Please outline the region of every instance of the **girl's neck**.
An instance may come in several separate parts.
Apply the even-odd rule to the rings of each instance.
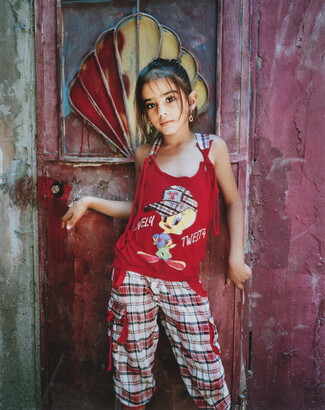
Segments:
[[[194,133],[189,130],[188,131],[188,132],[176,135],[162,135],[162,145],[167,146],[178,146],[186,144],[193,141],[195,137]]]

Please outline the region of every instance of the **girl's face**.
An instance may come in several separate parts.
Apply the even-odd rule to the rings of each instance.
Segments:
[[[196,105],[196,92],[192,92],[187,98],[182,90],[178,90],[174,83],[163,78],[161,78],[145,84],[142,89],[142,97],[145,107],[148,119],[150,121],[157,131],[166,136],[190,131],[188,119],[190,115],[190,111],[194,109]]]

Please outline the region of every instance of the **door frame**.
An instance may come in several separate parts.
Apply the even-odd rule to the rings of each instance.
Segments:
[[[244,239],[246,259],[246,264],[251,265],[248,229],[249,225],[249,201],[250,165],[252,157],[250,127],[251,115],[251,53],[250,49],[251,33],[251,0],[218,0],[218,35],[217,54],[218,58],[216,91],[217,101],[216,130],[226,141],[235,131],[235,138],[238,143],[237,150],[230,150],[230,159],[236,173],[244,207],[244,218],[245,224]],[[245,408],[247,400],[247,379],[250,366],[250,351],[251,347],[250,338],[249,307],[249,283],[246,283],[244,292],[235,288],[234,297],[235,312],[234,323],[234,355],[232,380],[238,381],[231,389],[234,404],[240,406],[241,409]]]
[[[242,195],[246,225],[245,236],[245,246],[249,257],[248,232],[249,182],[251,157],[250,140],[250,33],[250,0],[217,0],[217,70],[216,93],[217,108],[216,117],[216,130],[225,140],[232,139],[236,141],[236,149],[230,150],[230,156],[238,181]],[[57,114],[57,107],[61,100],[59,79],[60,55],[57,46],[58,31],[60,27],[57,4],[47,1],[35,0],[35,37],[36,59],[36,102],[38,154],[38,176],[42,177],[43,170],[42,166],[46,162],[58,160],[60,151],[59,141],[60,127],[60,120]],[[239,404],[245,402],[247,372],[249,365],[249,345],[248,300],[246,287],[245,293],[234,290],[234,322],[235,326],[234,335],[234,357],[232,373],[232,379],[237,381],[231,388],[233,400]],[[46,293],[46,250],[40,240],[39,256],[40,260],[40,309],[41,357],[44,357],[46,346],[46,330],[44,325],[46,316],[44,297]],[[40,206],[39,211],[39,225],[41,233],[44,217],[44,213]],[[41,375],[48,380],[46,363],[41,363]],[[46,135],[56,137],[47,140]],[[53,30],[53,22],[57,23]],[[43,395],[47,393],[43,390]]]

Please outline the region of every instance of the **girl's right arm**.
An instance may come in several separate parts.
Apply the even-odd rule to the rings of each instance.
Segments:
[[[120,218],[125,219],[129,217],[131,212],[132,206],[132,202],[110,200],[94,197],[89,196],[85,196],[73,204],[68,211],[62,218],[62,228],[71,229],[84,214],[88,209],[92,209],[99,212],[112,217]]]
[[[62,228],[71,229],[89,208],[109,216],[124,219],[129,218],[132,208],[132,202],[110,200],[89,196],[85,196],[74,203],[63,217],[62,220]],[[145,158],[149,155],[150,148],[150,144],[145,144],[136,148],[135,157],[135,161],[136,177],[138,178],[140,172]]]

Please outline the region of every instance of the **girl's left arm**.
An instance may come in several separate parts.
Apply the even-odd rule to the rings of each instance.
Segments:
[[[244,263],[244,221],[242,203],[231,166],[229,153],[225,143],[221,138],[217,137],[212,143],[210,154],[210,158],[215,167],[218,184],[223,194],[227,210],[227,221],[230,241],[230,245],[228,263],[228,269],[226,283],[227,286],[231,280],[239,289],[243,289],[243,285],[246,280],[250,278],[251,274],[251,270],[249,266]]]

